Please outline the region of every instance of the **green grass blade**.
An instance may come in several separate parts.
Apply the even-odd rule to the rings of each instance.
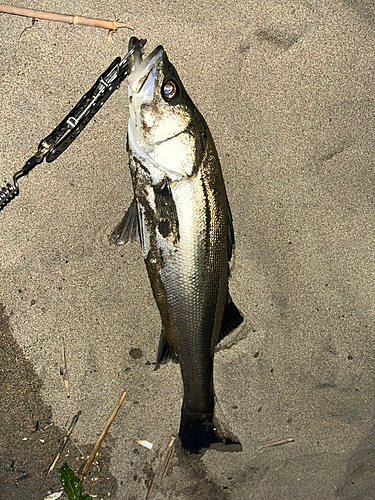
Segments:
[[[63,488],[68,500],[92,500],[91,496],[87,494],[83,495],[83,487],[79,478],[75,476],[73,470],[65,463],[59,470],[59,474]]]

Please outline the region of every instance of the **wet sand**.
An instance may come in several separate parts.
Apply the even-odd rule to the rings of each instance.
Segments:
[[[231,295],[247,321],[226,343],[235,344],[215,355],[215,386],[218,423],[239,437],[244,451],[231,454],[209,449],[201,458],[186,457],[177,446],[169,471],[155,497],[173,499],[343,500],[375,498],[374,371],[375,262],[374,253],[374,135],[375,8],[371,2],[338,1],[252,2],[144,2],[121,4],[110,1],[101,5],[86,1],[23,4],[27,7],[108,19],[113,17],[135,26],[134,35],[147,38],[146,53],[163,44],[184,85],[208,123],[220,156],[235,225],[236,249],[230,284]],[[72,436],[86,454],[91,450],[124,389],[128,393],[84,486],[96,498],[143,499],[171,436],[178,431],[183,386],[177,365],[155,365],[160,323],[138,244],[115,248],[107,238],[133,199],[127,164],[126,135],[128,117],[126,87],[122,85],[68,150],[56,162],[41,164],[19,182],[21,194],[0,213],[1,274],[0,345],[1,430],[0,439],[0,500],[33,500],[59,488],[56,470],[41,484],[72,416],[82,412]],[[2,186],[36,151],[40,140],[47,136],[116,57],[125,55],[130,32],[124,29],[113,35],[114,46],[109,43],[105,30],[40,21],[0,14],[1,49],[0,178]],[[60,337],[65,339],[71,397],[67,400],[60,372]],[[78,468],[83,461],[71,443],[63,460]],[[288,438],[295,441],[258,451],[264,444]],[[153,443],[152,451],[137,445],[133,439],[145,439]]]

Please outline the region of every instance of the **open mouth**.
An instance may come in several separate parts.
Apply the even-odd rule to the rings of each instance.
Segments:
[[[133,56],[134,68],[127,78],[128,84],[132,91],[132,92],[136,94],[140,92],[142,88],[148,80],[149,75],[155,70],[158,63],[163,56],[164,50],[162,46],[160,45],[153,50],[143,61],[142,56],[144,52],[143,45],[136,39],[132,39],[135,40]]]

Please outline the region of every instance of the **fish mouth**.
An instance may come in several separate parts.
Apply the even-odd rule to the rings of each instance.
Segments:
[[[142,56],[144,52],[142,44],[138,44],[135,48],[133,54],[133,61],[134,63],[132,72],[127,77],[128,84],[131,90],[135,94],[141,93],[140,92],[147,82],[153,86],[155,74],[153,78],[149,78],[151,73],[155,73],[156,67],[163,56],[164,50],[161,45],[157,46],[143,61]],[[138,41],[134,36],[129,43],[134,45]]]

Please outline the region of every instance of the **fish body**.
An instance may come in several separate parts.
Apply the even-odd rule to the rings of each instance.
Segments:
[[[119,244],[139,238],[154,297],[160,313],[162,325],[157,361],[162,364],[171,360],[180,363],[184,392],[179,436],[184,449],[194,453],[220,440],[212,424],[214,410],[213,361],[215,346],[226,334],[241,323],[243,318],[231,300],[228,290],[229,261],[234,243],[232,221],[219,159],[208,126],[186,92],[175,69],[168,58],[162,46],[158,46],[143,62],[141,47],[133,53],[128,80],[129,110],[128,143],[129,163],[134,191],[134,199],[126,215],[112,235],[112,241]],[[137,38],[131,38],[130,48],[137,42]]]

